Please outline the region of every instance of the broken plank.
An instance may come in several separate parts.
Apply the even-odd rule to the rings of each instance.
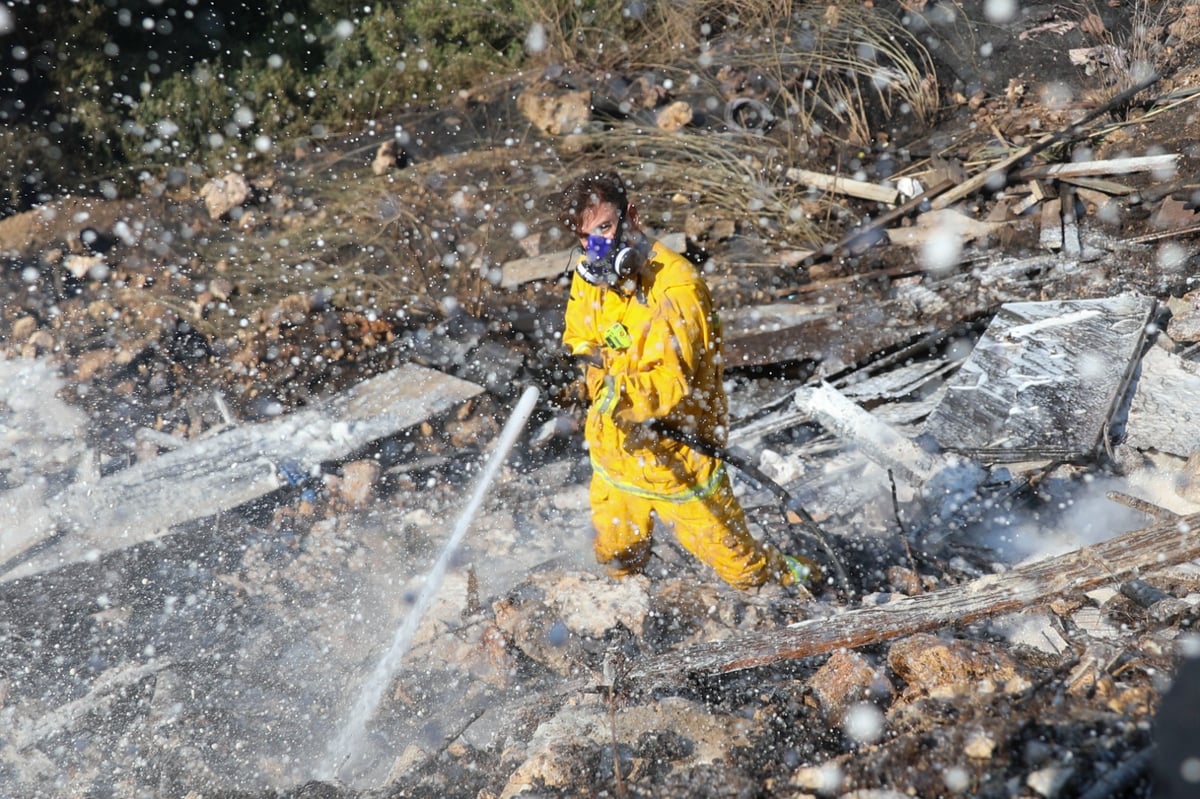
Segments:
[[[1174,174],[1177,161],[1180,157],[1178,153],[1080,162],[1070,162],[1038,165],[1021,169],[1013,174],[1013,180],[1027,180],[1051,178],[1074,178],[1100,175],[1131,174],[1153,171]]]
[[[1010,197],[1021,197],[1011,205],[1011,212],[1014,217],[1020,216],[1043,201],[1049,195],[1043,183],[1039,181],[1030,181],[1026,193],[1018,189],[1009,192]],[[1001,207],[998,203],[997,208]]]
[[[1078,258],[1082,252],[1082,244],[1077,221],[1075,188],[1068,184],[1064,184],[1060,193],[1062,217],[1062,232],[1063,254],[1069,258]]]
[[[785,174],[788,179],[824,191],[892,205],[896,204],[900,198],[900,191],[896,188],[834,175],[797,168],[789,168]]]
[[[916,442],[904,436],[826,383],[799,389],[795,392],[795,403],[802,412],[819,422],[825,429],[847,442],[852,443],[868,458],[885,469],[896,472],[905,479],[918,485],[929,482],[950,465],[940,453],[929,452]]]
[[[934,320],[909,319],[911,313],[903,303],[896,301],[880,303],[880,315],[893,323],[876,327],[865,327],[856,323],[849,312],[791,305],[783,303],[721,313],[725,344],[725,362],[728,368],[750,367],[789,362],[814,361],[817,376],[825,377],[842,372],[881,350],[900,345],[917,335],[930,333],[937,326]]]
[[[1047,199],[1041,207],[1039,244],[1042,248],[1054,251],[1062,250],[1063,244],[1062,200],[1057,197]]]
[[[303,474],[322,463],[337,460],[372,442],[409,428],[482,392],[478,385],[414,364],[406,364],[361,383],[314,406],[264,423],[240,426],[194,442],[93,481],[78,481],[39,505],[27,496],[10,505],[0,498],[4,535],[0,540],[1,582],[45,571],[157,538],[167,528],[234,508],[287,485],[282,468]],[[55,537],[52,548],[18,565],[14,561]]]
[[[1006,187],[1009,179],[1009,173],[1018,163],[1039,153],[1059,142],[1081,135],[1085,125],[1119,107],[1161,79],[1161,75],[1153,74],[1138,84],[1127,89],[1092,110],[1079,120],[1064,128],[1040,138],[1033,144],[1023,146],[991,166],[936,197],[932,201],[932,208],[945,208],[987,187],[996,190]]]
[[[799,250],[782,252],[779,262],[784,266],[797,266],[806,260],[839,257],[847,251],[862,246],[866,246],[883,241],[886,237],[881,234],[885,229],[908,216],[926,209],[931,199],[955,184],[949,180],[943,180],[924,192],[885,212],[865,225],[850,231],[838,242],[830,247],[819,250]]]
[[[1134,189],[1126,184],[1094,177],[1078,176],[1066,177],[1060,176],[1060,182],[1073,185],[1078,188],[1111,196],[1126,196],[1133,193]]]
[[[1115,583],[1200,557],[1200,513],[1133,531],[1062,555],[1022,564],[1004,573],[988,575],[971,582],[877,606],[861,608],[830,617],[809,619],[782,629],[744,634],[724,641],[699,644],[641,660],[631,668],[626,678],[632,684],[656,684],[676,682],[686,674],[719,674],[825,654],[841,649],[878,644],[913,634],[957,626],[1044,604],[1059,596],[1078,593],[1098,585]]]

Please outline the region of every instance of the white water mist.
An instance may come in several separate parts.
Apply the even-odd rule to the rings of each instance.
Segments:
[[[525,390],[501,433],[497,446],[478,480],[472,497],[459,518],[454,531],[428,575],[412,608],[397,631],[389,649],[379,661],[364,685],[340,733],[331,741],[318,776],[326,781],[336,779],[344,766],[357,750],[385,692],[398,670],[416,631],[442,584],[449,566],[499,470],[533,410],[538,396],[538,388],[531,386]]]

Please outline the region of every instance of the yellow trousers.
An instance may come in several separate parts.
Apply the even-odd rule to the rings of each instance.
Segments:
[[[590,491],[593,524],[595,529],[594,550],[598,562],[607,566],[612,575],[620,576],[641,571],[650,557],[654,519],[671,528],[677,540],[687,551],[712,568],[721,579],[735,588],[746,590],[773,579],[786,584],[792,582],[792,576],[779,552],[756,541],[749,532],[742,509],[734,496],[728,475],[724,475],[714,490],[707,496],[678,502],[641,496],[615,487],[598,475],[593,475]]]

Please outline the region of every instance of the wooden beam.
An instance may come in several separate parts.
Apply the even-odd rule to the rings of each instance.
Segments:
[[[971,582],[877,606],[866,607],[825,618],[809,619],[778,630],[750,633],[722,641],[692,645],[682,650],[649,657],[633,665],[626,679],[633,684],[670,684],[690,674],[720,674],[885,642],[917,633],[959,626],[994,616],[1045,604],[1062,595],[1079,593],[1098,585],[1117,583],[1157,570],[1200,558],[1200,514],[1195,514],[1115,536],[1110,540],[1058,556],[1023,564],[1003,573],[984,576]]]
[[[372,442],[409,428],[482,392],[481,386],[410,363],[361,383],[317,405],[263,423],[243,425],[197,441],[93,481],[79,481],[47,499],[13,491],[0,494],[0,517],[8,520],[0,540],[0,582],[46,571],[157,538],[173,526],[232,509],[287,485],[282,466],[304,472],[325,462],[335,461]],[[33,549],[50,544],[54,546],[27,560]]]
[[[785,174],[788,179],[824,191],[892,205],[897,203],[901,195],[897,188],[852,179],[833,174],[822,173],[798,168],[789,168]]]
[[[1112,196],[1127,196],[1134,192],[1133,187],[1117,182],[1089,176],[1061,176],[1056,176],[1059,181],[1073,185],[1080,189],[1088,190]]]
[[[1127,174],[1159,170],[1171,170],[1172,175],[1180,155],[1176,153],[1150,156],[1140,156],[1115,159],[1060,163],[1039,165],[1019,170],[1012,175],[1013,180],[1027,180],[1053,178],[1075,178],[1102,175]]]
[[[1058,197],[1046,199],[1041,208],[1039,242],[1041,247],[1048,250],[1057,251],[1063,249],[1062,199]]]

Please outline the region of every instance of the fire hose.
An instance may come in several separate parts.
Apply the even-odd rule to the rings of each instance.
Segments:
[[[851,585],[846,571],[835,551],[822,530],[796,497],[780,484],[768,476],[750,460],[698,436],[675,428],[660,420],[655,420],[646,425],[653,431],[660,435],[670,438],[710,457],[716,458],[734,467],[753,482],[773,493],[781,501],[784,520],[790,526],[797,526],[820,546],[833,567],[842,590],[851,592]]]

